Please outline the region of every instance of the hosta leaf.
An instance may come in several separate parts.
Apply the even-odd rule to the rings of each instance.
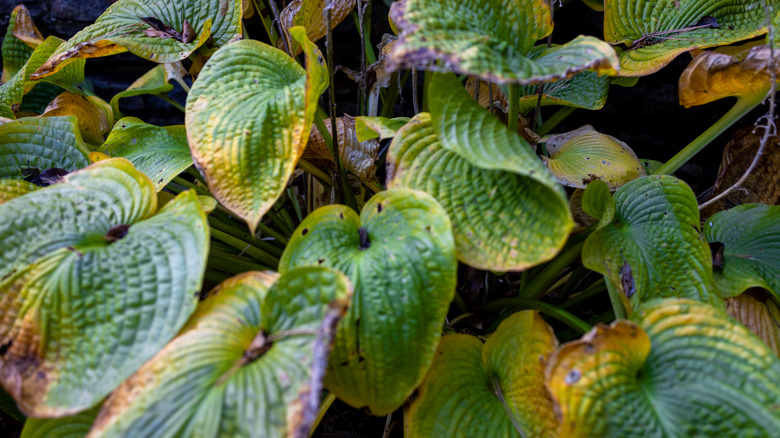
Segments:
[[[780,317],[780,308],[775,300],[758,290],[753,289],[732,298],[726,300],[728,314],[733,317],[744,325],[754,333],[770,348],[780,357],[780,327],[777,323]]]
[[[581,202],[581,206],[585,213],[594,218],[599,220],[599,224],[598,228],[602,228],[612,223],[616,209],[616,202],[610,193],[609,188],[606,183],[600,180],[595,180],[588,185],[582,195]]]
[[[73,414],[95,405],[171,339],[194,309],[199,293],[208,247],[208,231],[205,215],[194,192],[184,192],[155,214],[157,198],[151,181],[124,159],[112,159],[96,163],[87,168],[67,175],[62,183],[38,190],[0,205],[0,217],[10,218],[0,225],[0,267],[0,308],[5,316],[0,323],[1,342],[7,349],[0,360],[0,380],[25,413],[38,417],[55,417]]]
[[[391,54],[391,62],[397,69],[422,64],[430,65],[435,61],[441,61],[445,69],[476,76],[494,82],[511,82],[529,84],[562,79],[584,70],[593,70],[599,73],[615,73],[618,63],[614,50],[605,43],[593,37],[581,36],[565,44],[547,49],[532,60],[528,57],[536,41],[553,31],[548,1],[540,0],[492,0],[488,1],[432,0],[403,0],[393,4],[389,17],[399,28],[399,40]]]
[[[49,83],[39,83],[30,91],[24,95],[21,107],[21,112],[30,112],[36,114],[43,114],[50,102],[64,91],[62,88]]]
[[[379,141],[374,139],[359,141],[356,129],[356,119],[348,115],[336,118],[339,157],[341,162],[348,171],[356,176],[362,181],[368,184],[376,181],[376,163],[379,151]],[[328,164],[335,168],[329,149],[318,128],[313,126],[304,155],[308,159],[327,160]],[[330,118],[323,121],[328,133],[332,136]]]
[[[24,94],[38,83],[29,81],[30,74],[43,64],[55,50],[63,44],[62,40],[56,37],[50,36],[37,47],[25,64],[10,80],[0,85],[0,117],[15,118],[14,113],[22,102]],[[84,68],[85,60],[80,60],[42,81],[57,85],[70,91],[77,92],[82,91],[75,85],[84,82]]]
[[[30,418],[25,423],[20,438],[83,438],[89,431],[100,409],[100,405],[76,415],[55,419],[40,419]]]
[[[695,57],[681,75],[679,82],[679,103],[687,108],[693,106],[705,104],[722,98],[734,96],[755,99],[762,99],[770,87],[771,81],[770,73],[767,67],[771,58],[771,51],[769,47],[761,45],[750,48],[736,55],[732,55],[710,51],[706,51]]]
[[[312,346],[329,302],[349,299],[350,285],[344,274],[323,267],[311,267],[293,270],[280,277],[275,273],[251,271],[225,281],[201,304],[178,336],[109,397],[88,437],[160,437],[177,436],[244,437],[286,437],[291,427],[290,420],[292,407],[309,381],[313,359]]]
[[[205,178],[213,194],[226,207],[247,222],[253,232],[260,219],[281,194],[306,145],[319,97],[327,85],[328,77],[322,56],[314,44],[307,40],[303,29],[299,27],[290,31],[303,47],[306,58],[306,72],[284,52],[253,40],[240,41],[220,49],[206,65],[188,95],[186,117],[187,133],[194,162]]]
[[[431,363],[440,336],[442,324],[455,290],[457,265],[449,218],[435,200],[425,193],[409,190],[391,190],[378,193],[367,202],[360,216],[347,207],[340,205],[322,207],[308,216],[295,231],[280,260],[280,272],[284,273],[297,266],[329,266],[343,271],[355,284],[355,298],[337,333],[326,379],[326,387],[344,401],[356,407],[366,406],[375,415],[387,414],[400,406],[420,382]]]
[[[695,195],[685,183],[671,176],[653,176],[636,179],[626,184],[614,193],[616,207],[615,218],[617,222],[596,231],[588,237],[583,248],[582,259],[585,267],[603,274],[615,285],[619,285],[628,296],[634,309],[642,302],[652,298],[683,297],[697,299],[722,307],[723,303],[715,288],[712,275],[712,261],[708,245],[699,235],[699,213]],[[636,293],[632,292],[626,280],[634,284]]]
[[[466,335],[449,335],[442,338],[433,364],[409,410],[407,418],[408,437],[475,437],[480,436],[503,437],[519,437],[518,429],[527,437],[555,437],[559,425],[553,409],[553,402],[544,384],[546,363],[557,347],[557,341],[551,329],[536,311],[522,311],[506,319],[484,345],[478,338]]]
[[[750,0],[696,1],[605,0],[604,39],[608,42],[614,44],[622,43],[631,48],[620,53],[620,74],[624,76],[644,76],[659,70],[679,55],[692,49],[725,45],[766,33],[767,29],[764,9],[760,4]],[[707,27],[690,29],[707,16],[715,19],[717,28]]]
[[[0,179],[0,204],[7,201],[35,190],[40,187],[32,183],[26,181],[13,179]]]
[[[361,142],[376,138],[382,140],[394,137],[398,130],[404,126],[410,119],[406,117],[389,118],[383,117],[367,117],[363,116],[355,118],[357,138]]]
[[[21,33],[27,35],[33,35],[42,41],[43,37],[33,23],[32,18],[28,10],[23,4],[19,4],[12,11],[8,21],[8,27],[3,40],[2,47],[2,75],[0,78],[0,82],[7,82],[23,67],[33,52],[33,48],[29,47],[24,41],[14,36],[14,32]]]
[[[432,114],[421,113],[399,131],[388,151],[388,186],[409,188],[426,191],[439,201],[451,217],[458,256],[462,262],[481,269],[520,270],[549,259],[560,249],[573,225],[567,199],[562,189],[524,140],[501,124],[498,120],[472,100],[454,77],[434,75],[429,98]]]
[[[306,30],[306,36],[310,41],[315,42],[325,36],[327,31],[326,20],[324,9],[332,2],[331,17],[331,25],[333,29],[348,16],[355,6],[355,0],[293,0],[279,13],[279,20],[283,29],[287,31],[295,26],[303,26]],[[288,39],[292,44],[291,51],[296,55],[301,52],[300,44],[295,44],[293,39]],[[284,37],[278,39],[276,43],[277,48],[284,50],[285,41]]]
[[[46,117],[69,116],[77,116],[79,129],[82,137],[87,143],[98,145],[102,143],[114,124],[113,112],[108,103],[95,96],[87,96],[66,91],[54,98],[46,108],[42,116]]]
[[[561,184],[571,187],[584,188],[592,181],[597,179],[605,182],[612,191],[629,181],[645,175],[643,166],[631,148],[623,142],[611,136],[599,133],[590,125],[586,125],[578,129],[563,134],[551,135],[547,141],[546,146],[550,156],[541,158]]]
[[[160,127],[148,124],[134,117],[126,117],[117,122],[105,143],[98,150],[110,157],[123,157],[131,161],[136,168],[148,176],[153,182],[157,191],[161,190],[166,185],[177,175],[192,165],[192,160],[184,126],[176,126]]]
[[[92,24],[75,35],[58,49],[33,75],[35,79],[47,76],[54,73],[75,59],[107,56],[128,51],[145,59],[160,63],[168,63],[178,61],[188,57],[191,53],[211,39],[212,44],[219,47],[240,36],[241,0],[120,0],[113,4]],[[152,28],[140,19],[148,17],[155,18],[179,33],[184,32],[184,19],[189,23],[195,35],[186,43],[176,38],[164,38],[157,36],[149,36],[144,32]]]
[[[548,370],[548,386],[559,405],[562,421],[560,436],[573,437],[618,436],[628,438],[654,436],[679,437],[703,436],[716,437],[773,436],[780,427],[780,411],[777,404],[780,387],[780,359],[747,329],[728,317],[724,312],[706,304],[686,299],[664,299],[645,303],[634,316],[636,323],[620,320],[609,326],[599,325],[580,340],[563,345],[553,358]]]
[[[24,118],[0,125],[0,178],[22,179],[26,176],[22,172],[23,168],[32,167],[42,170],[52,168],[59,168],[71,171],[87,166],[89,162],[87,158],[88,150],[81,138],[76,117],[72,116],[60,117],[36,118],[37,117]]]
[[[594,72],[586,71],[567,78],[546,84],[543,91],[541,105],[544,106],[555,105],[595,110],[600,109],[605,105],[609,91],[611,80],[606,76],[599,76]],[[520,91],[519,108],[520,113],[527,113],[537,106],[538,95],[536,86],[527,85],[522,87]]]
[[[168,83],[170,78],[169,71],[171,70],[166,68],[166,64],[162,64],[153,68],[136,80],[125,90],[118,93],[112,97],[110,104],[115,115],[121,114],[119,107],[119,99],[129,97],[143,95],[147,94],[156,96],[165,100],[169,99],[166,94],[174,88],[173,84]]]
[[[775,298],[780,300],[780,206],[769,206],[762,204],[744,204],[714,215],[705,223],[703,233],[708,242],[719,242],[723,244],[722,259],[722,267],[715,267],[715,281],[722,295],[726,298],[738,295],[748,288],[758,286],[772,292]]]

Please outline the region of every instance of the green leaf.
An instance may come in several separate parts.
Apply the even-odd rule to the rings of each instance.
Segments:
[[[586,71],[565,79],[554,81],[545,85],[543,90],[541,106],[555,105],[594,110],[602,109],[606,102],[611,81],[609,76],[600,76],[591,71]],[[538,97],[537,86],[525,85],[520,88],[519,111],[525,114],[536,108]]]
[[[683,297],[701,300],[722,308],[723,301],[715,289],[712,273],[712,262],[708,245],[699,235],[699,211],[695,195],[685,183],[671,176],[652,176],[636,179],[626,184],[615,192],[614,199],[617,208],[614,215],[617,222],[597,230],[586,239],[582,254],[582,260],[585,267],[603,274],[615,285],[619,286],[635,308],[642,302],[654,298]],[[636,293],[630,292],[631,282],[635,287]],[[630,272],[627,279],[625,272]]]
[[[355,284],[355,298],[337,333],[325,383],[327,388],[341,399],[355,407],[366,407],[375,415],[383,415],[397,409],[420,383],[431,363],[440,337],[442,324],[455,291],[457,264],[449,219],[439,204],[427,194],[410,190],[390,190],[378,193],[367,202],[360,216],[346,206],[332,205],[320,208],[308,216],[295,231],[280,260],[279,269],[283,274],[298,266],[329,266],[343,271]]]
[[[20,438],[84,438],[89,431],[100,409],[100,405],[76,415],[53,419],[41,419],[31,418],[26,421]]]
[[[429,102],[432,114],[421,113],[399,131],[388,151],[388,187],[405,187],[427,192],[439,201],[451,217],[459,261],[481,269],[506,270],[521,270],[550,259],[560,250],[573,226],[567,198],[562,188],[522,138],[509,130],[487,111],[477,105],[454,77],[435,75],[430,87]]]
[[[615,74],[618,64],[617,56],[609,45],[593,37],[580,36],[565,44],[547,49],[533,59],[529,58],[535,42],[552,32],[552,21],[548,2],[544,0],[404,0],[393,3],[389,17],[399,29],[399,40],[390,56],[390,62],[397,69],[440,61],[445,69],[482,78],[491,82],[531,84],[563,79],[581,71],[592,70],[600,74]]]
[[[127,117],[118,121],[99,151],[110,157],[123,157],[131,161],[136,168],[148,176],[153,182],[158,192],[176,176],[193,164],[186,136],[184,125],[161,127],[148,124],[134,117]]]
[[[0,125],[0,178],[25,179],[21,169],[28,167],[35,167],[42,171],[51,168],[59,168],[72,171],[85,167],[89,164],[87,157],[89,152],[81,137],[76,117],[72,116],[39,118],[35,117],[24,118]]]
[[[182,60],[186,58],[210,39],[214,46],[221,47],[241,36],[241,0],[120,0],[113,4],[92,24],[75,35],[56,51],[52,57],[33,74],[34,79],[51,75],[69,63],[81,58],[107,56],[128,51],[143,58],[159,63],[169,63]],[[184,42],[174,38],[162,38],[158,36],[149,36],[144,32],[152,28],[140,19],[147,17],[155,18],[179,33],[184,31],[184,19],[190,24],[195,34],[190,42]]]
[[[550,157],[541,156],[544,162],[560,183],[566,186],[578,188],[585,188],[589,182],[596,179],[604,181],[612,191],[629,181],[645,175],[644,168],[632,149],[625,143],[611,136],[599,133],[590,125],[586,125],[570,132],[550,136],[545,144]]]
[[[642,76],[650,74],[661,69],[679,55],[692,49],[725,45],[757,36],[767,32],[765,12],[761,4],[751,0],[693,1],[605,0],[604,40],[612,44],[624,44],[630,48],[620,53],[620,76]],[[717,20],[718,28],[707,27],[689,30],[707,15]]]
[[[0,204],[33,191],[40,187],[27,181],[12,179],[0,179]]]
[[[6,82],[20,70],[23,69],[25,64],[33,52],[33,48],[29,47],[25,42],[13,35],[15,30],[23,30],[27,33],[37,34],[36,36],[43,40],[43,38],[35,27],[29,12],[23,4],[18,4],[11,12],[8,22],[8,26],[2,44],[2,77],[0,77],[0,82]]]
[[[79,92],[83,91],[76,85],[84,81],[84,68],[85,60],[78,60],[67,67],[39,82],[31,82],[28,77],[38,68],[63,44],[62,40],[56,37],[50,36],[36,48],[24,66],[9,80],[0,86],[0,117],[15,118],[14,109],[22,104],[24,94],[38,84],[44,82],[56,85],[73,92]]]
[[[294,37],[303,45],[307,68],[305,72],[293,59],[281,51],[253,40],[243,40],[222,48],[209,60],[188,95],[186,115],[187,132],[194,162],[205,178],[213,195],[226,207],[247,222],[253,234],[258,222],[283,192],[309,137],[319,96],[325,90],[328,80],[327,69],[318,48],[306,38],[303,28],[297,27],[290,30]]]
[[[588,184],[582,196],[582,208],[587,215],[599,220],[598,229],[602,228],[612,223],[616,209],[616,203],[612,196],[606,183],[600,180],[595,180]]]
[[[547,371],[549,389],[559,405],[562,422],[560,437],[693,437],[770,437],[780,430],[780,410],[777,403],[780,392],[780,361],[774,353],[746,328],[727,316],[724,312],[706,304],[686,299],[664,299],[645,303],[635,315],[636,324],[621,319],[610,326],[599,325],[580,340],[563,345],[553,358]]]
[[[736,296],[751,287],[761,287],[771,292],[775,298],[780,299],[780,206],[770,206],[762,204],[744,204],[713,215],[705,224],[703,230],[704,237],[711,243],[719,242],[723,244],[722,261],[722,268],[715,267],[715,281],[724,298]]]
[[[389,118],[383,117],[368,117],[363,116],[355,118],[357,138],[359,142],[362,142],[376,138],[383,140],[394,137],[398,130],[404,126],[410,119],[406,117]]]
[[[518,430],[527,437],[555,437],[559,426],[552,399],[544,383],[546,362],[554,352],[558,343],[552,330],[535,310],[516,313],[505,320],[484,344],[476,337],[458,334],[442,337],[434,362],[405,418],[408,428],[406,436],[410,438],[419,437],[520,437]]]
[[[0,306],[7,317],[0,325],[0,343],[7,346],[0,368],[0,380],[26,414],[38,417],[57,417],[79,412],[98,403],[173,337],[195,307],[205,266],[209,235],[205,216],[194,191],[184,192],[157,212],[157,197],[151,182],[125,159],[111,159],[96,163],[87,168],[67,175],[62,183],[50,186],[0,204],[0,217],[11,218],[0,225],[0,247],[7,249],[0,254]]]
[[[156,96],[166,100],[168,99],[168,92],[173,90],[174,86],[168,82],[169,76],[164,63],[153,68],[139,78],[134,82],[125,90],[118,93],[112,97],[110,104],[114,113],[118,118],[121,113],[119,107],[119,99],[147,94]]]
[[[125,382],[108,398],[88,437],[159,437],[182,436],[226,437],[287,437],[295,424],[295,407],[307,390],[313,363],[313,345],[329,303],[335,300],[349,300],[350,284],[343,274],[324,267],[294,269],[281,277],[274,273],[251,271],[227,280],[210,293],[176,338]]]

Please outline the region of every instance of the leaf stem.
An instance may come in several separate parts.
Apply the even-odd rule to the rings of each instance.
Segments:
[[[520,88],[518,84],[514,83],[507,84],[508,90],[508,113],[507,126],[512,132],[517,132],[518,125],[519,105],[519,92]]]
[[[550,132],[559,124],[575,111],[577,109],[574,107],[561,107],[558,111],[551,116],[540,126],[536,132],[540,137],[546,135]]]
[[[605,283],[609,294],[610,300],[616,319],[627,319],[627,312],[623,305],[622,301],[619,294],[622,293],[613,285],[611,280],[605,277],[606,283]]]
[[[245,254],[274,268],[278,267],[279,259],[266,252],[261,250],[242,240],[232,236],[215,228],[211,228],[211,235],[212,237],[225,243],[232,247],[241,251]]]
[[[336,396],[332,393],[328,392],[326,397],[322,401],[319,406],[318,412],[316,417],[309,432],[309,437],[311,437],[324,417],[326,413],[330,407],[336,400]]]
[[[303,170],[313,176],[327,189],[331,189],[332,178],[323,171],[307,160],[301,158],[298,162],[298,166]]]
[[[518,298],[526,298],[537,299],[541,298],[554,282],[557,277],[565,268],[580,258],[584,243],[580,243],[561,253],[545,266],[543,270],[524,288],[518,292]]]
[[[484,309],[486,313],[495,313],[505,308],[509,309],[513,308],[538,310],[542,313],[551,317],[565,324],[575,330],[581,333],[587,333],[592,327],[586,322],[567,311],[548,303],[537,300],[522,298],[506,298],[493,301],[487,304]],[[513,313],[508,310],[504,313],[507,317]]]
[[[710,143],[718,136],[758,105],[764,96],[764,93],[758,93],[753,96],[746,96],[740,97],[731,109],[722,117],[703,133],[668,161],[656,170],[653,174],[658,175],[671,174],[677,170]]]
[[[247,232],[240,231],[226,223],[219,220],[209,215],[208,220],[211,227],[259,248],[275,257],[280,257],[282,254],[282,249],[270,243],[253,237]]]
[[[251,262],[250,260],[231,254],[227,254],[217,251],[210,251],[208,258],[207,265],[207,269],[215,269],[232,274],[236,274],[248,271],[257,270],[271,270],[271,267]]]

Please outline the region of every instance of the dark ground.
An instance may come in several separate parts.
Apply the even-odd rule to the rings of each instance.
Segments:
[[[639,157],[665,161],[705,130],[729,109],[734,100],[726,99],[703,106],[685,109],[677,102],[677,80],[691,58],[687,55],[682,55],[657,74],[642,78],[633,88],[613,87],[605,107],[598,111],[577,110],[553,132],[563,132],[575,129],[585,124],[591,124],[599,131],[624,141],[635,150]],[[96,19],[112,2],[108,0],[32,0],[24,2],[44,36],[52,34],[66,39]],[[87,76],[93,83],[96,93],[107,101],[155,65],[129,54],[104,58],[92,59],[87,62]],[[381,437],[387,418],[371,417],[340,402],[336,402],[326,415],[315,435],[319,437]],[[752,124],[766,109],[758,108],[727,131],[679,172],[678,176],[688,181],[697,193],[711,186],[717,173],[723,147],[732,133],[740,127]],[[554,43],[565,42],[582,33],[602,37],[602,13],[592,11],[575,0],[555,12]],[[183,124],[183,113],[157,98],[141,96],[122,100],[122,111],[151,123],[162,125]],[[355,69],[359,67],[359,41],[354,21],[349,17],[334,32],[335,64]],[[337,96],[337,114],[356,114],[356,86],[342,73],[337,73],[335,81]],[[373,4],[371,43],[379,43],[382,34],[390,31],[387,21],[387,7],[383,1],[375,0]],[[18,0],[0,0],[0,33],[4,34],[9,15]],[[411,116],[411,87],[407,84],[404,89],[404,101],[396,105],[396,115]],[[19,424],[0,417],[0,436],[9,437],[19,433]],[[399,409],[393,416],[391,437],[402,437],[402,413]],[[248,20],[247,25],[250,37],[262,40],[265,34],[259,22]],[[184,92],[177,87],[171,96],[183,104],[185,97]],[[556,109],[544,108],[543,114],[549,116]]]

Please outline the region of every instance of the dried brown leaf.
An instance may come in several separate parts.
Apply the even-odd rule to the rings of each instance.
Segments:
[[[376,181],[376,162],[379,150],[379,142],[374,139],[359,143],[357,136],[354,117],[346,115],[337,119],[339,157],[348,171],[359,177],[362,182],[369,184]],[[307,147],[304,153],[304,158],[311,160],[331,160],[331,155],[322,136],[315,125],[312,129]],[[324,123],[330,134],[331,128],[330,119],[326,119]]]
[[[762,289],[756,288],[752,288],[738,296],[726,300],[727,306],[727,312],[757,335],[778,355],[780,355],[780,326],[777,318],[780,318],[780,310],[777,305]]]

